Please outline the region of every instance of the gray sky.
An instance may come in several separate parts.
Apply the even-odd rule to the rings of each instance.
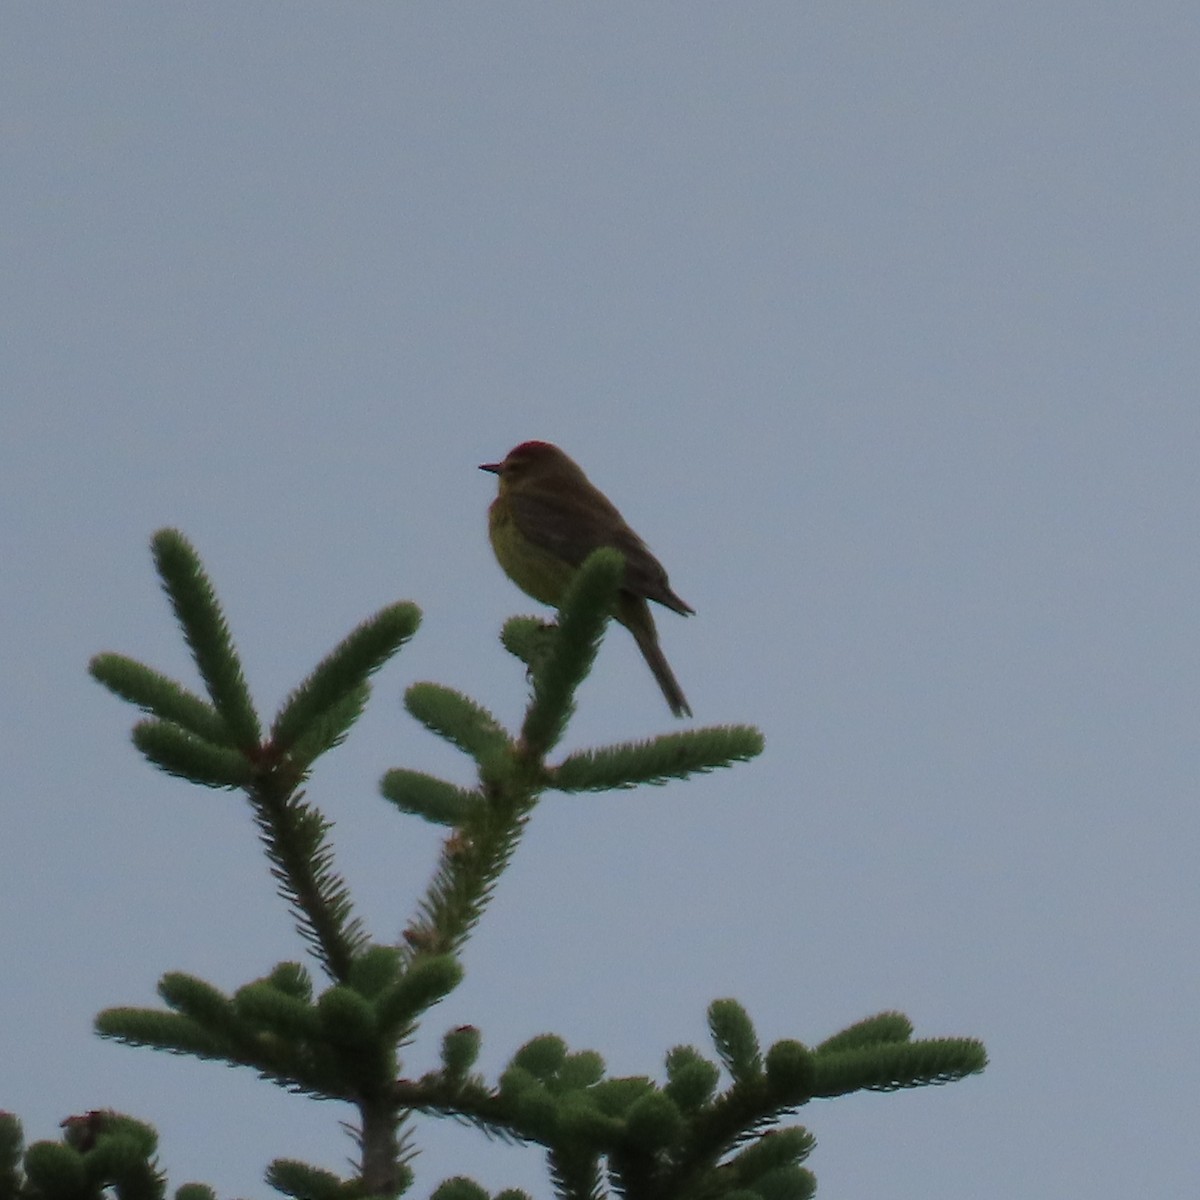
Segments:
[[[394,937],[431,872],[438,834],[377,799],[378,776],[401,764],[469,781],[468,764],[415,726],[398,706],[405,685],[428,677],[466,690],[511,724],[525,701],[522,672],[495,640],[506,615],[534,610],[493,564],[483,526],[495,481],[475,468],[531,436],[561,443],[661,556],[696,617],[660,616],[664,646],[701,723],[756,722],[768,749],[755,764],[690,783],[608,797],[547,799],[466,958],[467,983],[430,1016],[410,1068],[428,1068],[443,1030],[466,1020],[483,1027],[488,1072],[542,1030],[601,1051],[616,1074],[659,1073],[668,1046],[704,1040],[705,1005],[729,994],[746,1003],[764,1038],[815,1041],[883,1008],[906,1011],[922,1036],[978,1035],[992,1054],[986,1074],[947,1088],[846,1098],[805,1109],[822,1197],[1194,1196],[1196,1181],[1198,604],[1200,25],[1191,4],[134,4],[9,6],[0,56],[6,394],[0,417],[3,786],[0,1101],[42,1139],[69,1113],[111,1105],[156,1123],[172,1185],[203,1178],[225,1195],[265,1196],[261,1168],[279,1154],[343,1168],[347,1110],[287,1096],[241,1072],[99,1042],[89,1024],[103,1006],[151,1002],[161,972],[183,968],[231,989],[301,952],[239,799],[157,776],[127,743],[133,713],[86,678],[86,659],[111,648],[193,680],[147,557],[149,534],[170,523],[194,540],[224,599],[258,701],[267,712],[358,619],[399,597],[424,608],[424,629],[379,679],[368,716],[316,776],[309,794],[335,821],[339,860],[377,937]],[[615,629],[583,692],[569,747],[644,737],[676,727],[625,631]],[[423,1125],[417,1196],[456,1171],[549,1194],[537,1151],[500,1148],[452,1125]]]

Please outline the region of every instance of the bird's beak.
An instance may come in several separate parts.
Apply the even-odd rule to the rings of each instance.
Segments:
[[[491,463],[489,464],[480,464],[479,469],[485,471],[499,475],[501,472],[503,463]]]

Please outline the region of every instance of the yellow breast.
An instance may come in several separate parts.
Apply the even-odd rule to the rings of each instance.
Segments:
[[[496,558],[509,578],[528,595],[541,602],[555,607],[559,605],[575,573],[575,567],[535,544],[518,529],[507,505],[499,498],[489,508],[489,536]]]

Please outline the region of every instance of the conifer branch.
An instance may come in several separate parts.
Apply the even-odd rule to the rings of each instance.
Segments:
[[[460,983],[463,976],[462,967],[452,955],[419,955],[393,985],[377,997],[374,1005],[379,1028],[384,1037],[393,1037],[397,1031],[409,1028],[419,1015],[445,997]]]
[[[445,1180],[435,1189],[431,1195],[430,1200],[492,1200],[487,1190],[470,1178],[463,1176],[456,1176]]]
[[[483,764],[508,747],[509,735],[487,710],[459,692],[435,683],[425,682],[411,685],[406,691],[404,699],[405,707],[413,717],[429,729],[472,757],[478,763]]]
[[[673,1186],[678,1187],[710,1170],[729,1152],[757,1135],[797,1104],[783,1105],[772,1100],[765,1080],[761,1078],[732,1086],[691,1119],[681,1149],[673,1158],[670,1176]]]
[[[661,735],[649,740],[577,752],[567,756],[552,772],[552,787],[565,792],[602,791],[648,784],[659,785],[694,774],[705,773],[749,759],[761,753],[764,744],[760,731],[748,726],[723,726]]]
[[[444,1034],[441,1050],[442,1068],[443,1077],[453,1086],[464,1086],[468,1078],[468,1073],[478,1057],[481,1046],[481,1034],[475,1026],[460,1026]]]
[[[480,784],[471,791],[412,769],[389,770],[380,790],[396,807],[448,828],[436,871],[400,946],[372,945],[353,912],[348,887],[334,869],[329,823],[299,790],[316,758],[342,740],[367,703],[370,676],[416,631],[419,614],[412,604],[392,604],[351,632],[288,697],[263,744],[237,654],[215,595],[191,546],[173,529],[153,539],[157,566],[212,703],[132,659],[110,654],[93,658],[91,672],[106,687],[151,715],[134,728],[134,741],[156,767],[206,786],[239,787],[247,793],[274,876],[306,943],[333,983],[316,997],[306,968],[287,962],[230,995],[180,972],[162,977],[160,992],[171,1012],[118,1008],[99,1014],[96,1030],[115,1040],[249,1067],[288,1089],[349,1102],[358,1109],[359,1173],[349,1181],[292,1159],[273,1162],[268,1180],[292,1200],[345,1200],[397,1196],[413,1182],[405,1120],[413,1112],[459,1119],[494,1137],[544,1146],[556,1192],[563,1200],[601,1200],[605,1175],[625,1200],[808,1200],[815,1183],[804,1163],[814,1143],[806,1129],[769,1129],[813,1097],[948,1082],[985,1067],[983,1045],[971,1039],[912,1040],[912,1025],[899,1013],[883,1013],[849,1027],[811,1050],[797,1040],[776,1041],[764,1055],[748,1014],[735,1000],[717,1000],[708,1009],[712,1041],[732,1083],[719,1093],[720,1067],[687,1045],[668,1053],[664,1086],[644,1076],[608,1078],[602,1057],[547,1034],[525,1043],[491,1089],[472,1071],[480,1050],[479,1030],[465,1025],[443,1036],[440,1069],[413,1081],[398,1078],[398,1049],[414,1035],[422,1015],[461,982],[459,953],[489,901],[543,790],[599,791],[683,778],[754,757],[764,748],[760,732],[745,726],[714,727],[571,754],[551,769],[544,757],[561,740],[580,684],[594,661],[625,567],[619,552],[598,551],[577,571],[554,626],[517,618],[505,625],[504,644],[530,666],[534,686],[519,738],[513,740],[487,710],[459,692],[429,682],[410,686],[404,700],[414,718],[476,760]],[[162,1182],[147,1165],[154,1143],[135,1140],[141,1164],[109,1181],[119,1200],[162,1200]],[[0,1116],[0,1200],[34,1200],[19,1179],[20,1129]],[[90,1125],[70,1128],[62,1146],[31,1155],[46,1185]],[[435,1189],[436,1200],[487,1200],[479,1185],[458,1176]],[[59,1181],[35,1194],[44,1200],[93,1200]],[[193,1184],[177,1200],[214,1200],[210,1189]]]
[[[296,1160],[286,1159],[274,1159],[266,1171],[266,1182],[276,1190],[296,1200],[345,1200],[353,1185],[330,1172]]]
[[[735,1083],[747,1083],[758,1079],[762,1072],[762,1063],[757,1037],[749,1017],[744,1008],[734,999],[721,999],[713,1002],[709,1007],[708,1018],[710,1033],[719,1056]]]
[[[391,1098],[398,1107],[404,1110],[430,1116],[446,1116],[477,1128],[487,1136],[509,1144],[525,1144],[533,1139],[516,1124],[509,1104],[478,1080],[456,1081],[441,1075],[431,1075],[415,1081],[400,1079],[392,1085]]]
[[[528,770],[518,771],[511,766],[491,784],[485,803],[474,806],[468,818],[445,838],[435,874],[418,907],[418,916],[404,934],[411,953],[453,954],[459,951],[484,911],[499,878],[516,849],[538,795]]]
[[[814,1054],[803,1044],[793,1039],[782,1039],[769,1048],[765,1061],[768,1100],[777,1107],[790,1109],[806,1103],[814,1096]]]
[[[298,779],[305,777],[315,760],[344,741],[351,727],[363,713],[371,692],[370,683],[363,682],[312,718],[306,727],[299,732],[287,751],[286,759]]]
[[[553,642],[557,634],[557,624],[532,616],[513,616],[507,620],[502,628],[500,639],[505,649],[523,662],[532,674],[536,674],[552,650]]]
[[[359,952],[354,959],[347,982],[359,995],[374,1001],[402,977],[404,960],[401,950],[394,945],[372,944]]]
[[[435,777],[419,772],[401,769],[392,769],[385,773],[380,784],[380,793],[399,808],[432,823],[451,827],[466,824],[484,800],[478,791],[468,791]]]
[[[246,684],[239,658],[218,600],[194,549],[181,533],[172,529],[162,529],[152,539],[153,554],[160,577],[216,711],[220,714],[237,746],[245,751],[256,747],[261,737],[260,725]]]
[[[185,1183],[175,1190],[174,1200],[218,1200],[215,1191],[207,1185],[199,1183]]]
[[[551,1148],[546,1157],[555,1193],[559,1200],[599,1200],[603,1193],[599,1154],[590,1150],[564,1146]]]
[[[668,1081],[664,1089],[682,1112],[689,1113],[696,1111],[710,1103],[715,1093],[720,1077],[720,1071],[716,1064],[704,1058],[693,1046],[677,1046],[667,1053],[665,1065]]]
[[[182,729],[200,739],[218,746],[233,747],[233,742],[224,720],[213,706],[168,677],[137,661],[113,652],[95,655],[89,664],[89,673],[117,696],[141,708],[149,714]]]
[[[253,768],[246,756],[239,750],[209,742],[168,721],[153,719],[140,722],[134,726],[131,737],[135,745],[151,764],[169,774],[203,786],[220,788],[239,789],[249,786],[253,778]]]
[[[266,1031],[294,1045],[302,1041],[313,1041],[321,1035],[321,1026],[318,1012],[311,1002],[288,994],[266,981],[257,981],[238,989],[233,998],[234,1007],[238,1016],[258,1029]]]
[[[914,1031],[911,1021],[901,1013],[889,1011],[878,1014],[857,1022],[819,1044],[816,1048],[816,1053],[821,1054],[888,1043],[904,1043],[910,1041]]]
[[[114,1007],[97,1014],[93,1027],[100,1036],[134,1047],[144,1047],[211,1060],[229,1061],[231,1052],[228,1040],[214,1035],[192,1019],[177,1014],[130,1007]]]
[[[333,850],[327,836],[332,826],[318,810],[304,802],[303,793],[291,793],[272,776],[261,781],[249,792],[255,819],[272,868],[272,873],[296,920],[298,929],[332,979],[340,981],[347,978],[356,956],[364,949],[368,939],[360,920],[352,916],[353,906],[348,886],[333,868]]]
[[[293,692],[284,704],[273,725],[271,739],[277,750],[287,750],[315,722],[352,695],[362,695],[362,687],[415,633],[420,623],[420,610],[412,603],[398,603],[389,606],[364,621],[341,642]]]
[[[21,1182],[21,1172],[20,1167],[24,1148],[23,1130],[20,1120],[13,1114],[6,1111],[0,1111],[0,1200],[16,1200]]]
[[[540,760],[558,743],[574,710],[574,693],[592,667],[607,625],[625,569],[624,557],[616,550],[603,549],[592,552],[575,574],[560,607],[556,635],[551,639],[547,654],[534,674],[533,696],[522,727],[521,742],[530,756]]]
[[[780,1171],[792,1172],[815,1148],[816,1140],[810,1132],[802,1127],[769,1131],[756,1141],[742,1150],[720,1169],[719,1173],[729,1190],[739,1186],[761,1191],[761,1181]],[[809,1171],[791,1176],[800,1190],[790,1194],[799,1196],[806,1194],[803,1189],[806,1182],[811,1184],[808,1195],[815,1189],[815,1179]]]
[[[99,1035],[132,1047],[148,1048],[255,1070],[261,1077],[286,1088],[319,1099],[354,1100],[353,1078],[337,1055],[321,1043],[303,1044],[251,1032],[249,1024],[235,1036],[210,1031],[198,1020],[173,1013],[133,1008],[112,1008],[99,1013],[94,1024]]]
[[[891,1043],[820,1053],[815,1056],[814,1097],[828,1098],[860,1090],[890,1091],[913,1087],[948,1083],[982,1071],[987,1064],[986,1052],[981,1043],[973,1039],[929,1039],[904,1044]]]
[[[13,1195],[33,1200],[91,1200],[111,1192],[120,1200],[163,1200],[166,1182],[156,1165],[157,1134],[149,1125],[109,1110],[97,1110],[67,1118],[61,1122],[63,1133],[60,1142],[41,1141],[33,1143],[24,1154],[25,1185],[16,1182]]]

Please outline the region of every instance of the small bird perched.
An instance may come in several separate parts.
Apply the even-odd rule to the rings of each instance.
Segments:
[[[626,574],[612,615],[631,632],[675,716],[692,716],[689,705],[660,648],[655,624],[647,600],[653,600],[684,616],[695,611],[670,589],[666,571],[609,500],[588,479],[579,466],[559,448],[546,442],[530,441],[516,446],[501,463],[482,464],[480,469],[499,475],[499,494],[489,508],[489,536],[496,558],[507,575],[527,594],[544,603],[558,608],[578,568],[594,550],[604,547],[616,549],[626,558]]]

